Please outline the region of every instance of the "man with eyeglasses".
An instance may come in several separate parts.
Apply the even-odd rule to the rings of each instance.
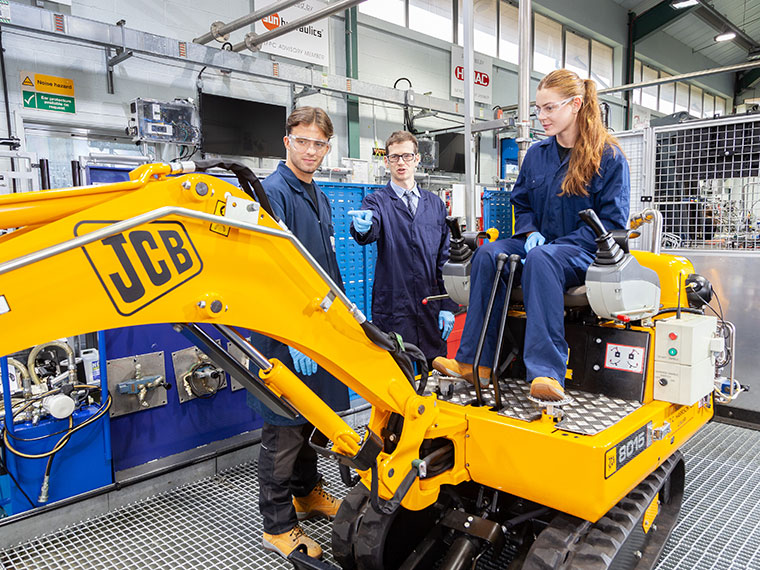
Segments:
[[[442,277],[442,268],[449,256],[449,233],[445,223],[446,209],[441,199],[433,193],[419,188],[415,181],[414,174],[420,159],[416,137],[407,131],[396,131],[386,141],[386,163],[391,173],[391,180],[385,187],[365,197],[361,209],[348,212],[352,216],[351,233],[358,244],[362,245],[377,242],[378,252],[372,296],[372,322],[383,330],[396,332],[406,341],[419,347],[429,361],[446,353],[446,340],[454,326],[454,313],[459,306],[449,299],[433,301],[423,304],[422,300],[429,296],[445,294]]]
[[[258,467],[260,511],[263,517],[263,546],[286,557],[297,548],[305,549],[309,556],[320,558],[322,548],[302,530],[297,521],[319,516],[334,519],[341,502],[324,489],[324,482],[317,469],[317,455],[308,442],[314,427],[301,417],[291,421],[275,414],[251,396],[248,402],[264,419]],[[275,213],[306,248],[337,285],[344,287],[335,253],[335,242],[329,200],[312,178],[330,149],[330,140],[334,133],[332,122],[323,108],[302,107],[293,111],[287,119],[284,141],[288,157],[262,183]],[[281,361],[321,398],[337,412],[350,406],[347,388],[310,358],[297,350],[270,338],[254,333],[252,341],[262,352]]]

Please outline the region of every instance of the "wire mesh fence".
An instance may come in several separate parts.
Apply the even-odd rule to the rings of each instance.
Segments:
[[[760,250],[760,116],[745,115],[625,132],[618,135],[631,167],[631,212],[635,212],[642,201],[651,200],[651,205],[663,214],[664,222],[662,244],[664,248],[719,250]]]

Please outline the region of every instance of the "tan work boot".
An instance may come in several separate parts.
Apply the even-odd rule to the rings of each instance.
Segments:
[[[325,490],[323,480],[320,480],[311,492],[306,497],[294,497],[293,502],[296,512],[299,521],[313,518],[319,516],[324,516],[330,520],[334,519],[342,502]]]
[[[548,377],[538,377],[532,380],[530,391],[530,395],[538,399],[548,401],[559,401],[565,399],[565,392],[563,386],[555,379]]]
[[[442,357],[436,357],[433,361],[433,368],[438,371],[446,375],[464,379],[473,384],[473,365],[458,362],[454,359],[450,359]],[[478,370],[481,385],[487,385],[490,381],[491,373],[491,369],[479,365]]]
[[[297,523],[292,529],[281,534],[272,535],[265,532],[263,533],[262,544],[264,549],[279,553],[286,558],[295,550],[299,549],[303,551],[309,556],[315,558],[322,558],[322,549],[319,544],[309,537]]]

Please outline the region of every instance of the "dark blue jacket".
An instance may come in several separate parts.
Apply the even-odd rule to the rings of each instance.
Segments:
[[[287,226],[339,287],[344,288],[334,248],[335,241],[329,199],[314,182],[318,205],[314,204],[300,181],[282,161],[275,172],[265,179],[262,183],[275,213]],[[349,405],[348,388],[320,366],[316,373],[310,376],[303,376],[297,374],[310,388],[336,411],[347,409]],[[253,334],[252,342],[266,357],[279,359],[295,373],[295,369],[287,345],[259,334]],[[277,425],[290,425],[307,422],[301,416],[295,421],[290,421],[275,414],[249,394],[248,402],[267,422]]]
[[[413,218],[404,200],[400,199],[389,184],[363,198],[362,208],[373,211],[373,222],[370,230],[364,235],[358,234],[352,224],[350,230],[357,243],[364,245],[377,241],[378,255],[374,279],[372,301],[372,320],[381,330],[398,332],[404,340],[418,346],[429,359],[446,354],[446,344],[438,327],[438,314],[440,310],[457,311],[458,305],[451,300],[435,301],[422,305],[423,297],[445,293],[442,277],[442,268],[449,256],[449,232],[445,223],[446,209],[440,198],[428,191],[420,190],[420,198]]]
[[[626,228],[630,203],[630,181],[628,163],[620,149],[608,147],[604,151],[598,174],[594,175],[587,189],[589,196],[559,196],[562,182],[566,176],[570,154],[560,163],[555,137],[550,137],[530,147],[526,155],[511,197],[511,203],[514,207],[515,221],[514,235],[518,237],[532,231],[539,231],[546,239],[546,243],[575,244],[592,253],[596,252],[595,233],[578,216],[579,211],[592,207],[595,211],[607,230]]]

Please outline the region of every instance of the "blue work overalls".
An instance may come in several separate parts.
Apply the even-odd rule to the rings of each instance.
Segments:
[[[420,189],[420,196],[414,217],[403,199],[399,198],[390,184],[366,196],[361,208],[373,211],[372,227],[364,234],[358,234],[351,223],[350,232],[360,246],[377,241],[378,251],[372,294],[372,320],[382,331],[399,333],[403,339],[420,348],[428,360],[446,355],[446,342],[442,339],[437,316],[441,310],[456,312],[459,306],[449,299],[433,301],[423,305],[422,300],[426,297],[445,293],[442,277],[442,268],[449,255],[449,232],[445,223],[446,209],[440,198],[428,191]]]
[[[275,414],[248,393],[248,402],[264,419],[258,466],[259,492],[259,508],[263,518],[264,531],[271,534],[286,533],[298,523],[292,497],[307,496],[322,478],[317,467],[316,451],[307,442],[314,428],[302,416],[292,421]],[[312,201],[301,182],[282,161],[276,171],[262,182],[275,214],[282,220],[339,287],[344,288],[335,253],[331,208],[327,197],[314,182],[317,204]],[[287,345],[254,332],[251,342],[269,358],[278,358],[323,400],[335,410],[343,410],[349,406],[348,391],[346,387],[320,366],[313,375],[307,376],[297,373]]]
[[[518,264],[514,284],[521,283],[527,319],[523,355],[529,382],[537,377],[551,377],[564,384],[568,351],[564,328],[564,292],[585,282],[585,275],[596,254],[595,234],[578,216],[579,211],[592,207],[608,230],[625,228],[629,214],[630,184],[628,162],[618,148],[606,147],[599,169],[588,186],[588,196],[559,196],[562,182],[566,176],[570,155],[560,162],[555,136],[531,146],[526,155],[512,194],[515,217],[514,237],[487,244],[478,248],[473,258],[470,303],[460,346],[456,358],[459,362],[473,364],[475,353],[495,275],[496,258],[499,253],[518,254],[525,259],[525,264]],[[491,367],[496,349],[497,331],[505,295],[499,295],[496,300],[479,365]],[[546,244],[533,248],[526,256],[524,248],[526,233],[539,231],[546,239]],[[506,283],[508,272],[506,267],[501,279]]]

